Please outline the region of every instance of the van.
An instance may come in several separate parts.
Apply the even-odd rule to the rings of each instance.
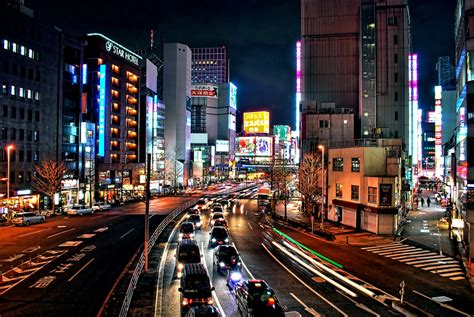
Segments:
[[[181,307],[181,314],[184,316],[191,306],[205,304],[209,305],[213,304],[212,293],[215,289],[211,285],[207,270],[202,263],[197,264],[185,264],[179,287]]]
[[[45,221],[45,217],[34,212],[24,212],[15,214],[12,223],[18,226],[22,225],[27,226],[31,224],[39,223],[43,223]]]
[[[181,278],[185,265],[191,263],[201,263],[201,256],[199,248],[197,242],[193,240],[187,239],[183,239],[185,240],[180,241],[177,248],[176,255],[176,277]]]

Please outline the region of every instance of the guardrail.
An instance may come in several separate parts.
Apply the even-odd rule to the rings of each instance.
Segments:
[[[143,250],[135,268],[126,293],[120,312],[119,317],[126,317],[133,295],[134,291],[141,273],[142,273],[145,261],[145,254]],[[186,202],[186,203],[177,208],[168,215],[160,224],[155,230],[151,236],[148,241],[149,248],[148,249],[148,253],[150,253],[156,241],[159,236],[163,231],[177,216],[190,207],[196,203],[197,199]]]

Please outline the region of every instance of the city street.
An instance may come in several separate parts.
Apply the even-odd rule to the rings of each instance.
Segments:
[[[405,264],[373,252],[377,247],[372,250],[354,246],[337,244],[314,238],[295,230],[277,226],[281,230],[313,250],[326,256],[342,265],[342,270],[325,262],[321,262],[333,270],[362,286],[365,290],[355,288],[335,278],[322,278],[315,272],[305,268],[293,258],[264,243],[263,232],[267,228],[268,220],[266,216],[256,213],[256,200],[242,199],[226,215],[232,240],[239,251],[245,265],[243,272],[246,278],[264,279],[274,288],[279,299],[291,311],[296,311],[305,316],[317,315],[336,316],[399,315],[390,305],[393,300],[398,300],[401,280],[405,281],[405,300],[414,306],[436,316],[462,316],[464,312],[470,314],[474,313],[472,306],[474,298],[466,280],[454,280],[429,272],[420,267]],[[225,284],[225,277],[216,273],[212,263],[213,249],[208,247],[208,217],[204,216],[202,232],[197,232],[196,239],[205,256],[204,260],[215,287],[215,304],[221,307],[227,316],[238,316],[235,299]],[[162,297],[157,289],[157,302],[161,308],[162,316],[179,316],[178,279],[174,278],[175,260],[174,256],[178,238],[174,235],[170,240],[169,249],[164,267]],[[376,294],[377,299],[367,295],[368,290]],[[438,301],[446,300],[444,308]],[[397,244],[388,248],[398,248]]]
[[[26,227],[5,227],[0,229],[0,263],[3,274],[0,284],[0,316],[28,316],[36,315],[61,316],[75,316],[96,315],[107,295],[124,268],[143,243],[144,203],[140,202],[109,210],[77,217],[59,216],[48,218],[45,223]],[[150,206],[150,231],[152,232],[170,211],[191,198],[171,197],[152,200]]]

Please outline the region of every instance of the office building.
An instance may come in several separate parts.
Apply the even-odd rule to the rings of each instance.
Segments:
[[[301,68],[300,85],[302,102],[316,102],[316,111],[329,108],[351,108],[356,120],[354,124],[354,134],[355,138],[364,137],[401,138],[408,148],[409,140],[409,97],[408,82],[409,78],[410,26],[407,0],[383,0],[339,2],[319,0],[302,0],[301,9]]]
[[[228,81],[226,48],[223,46],[221,47],[197,48],[191,48],[192,54],[192,74],[191,79],[192,83],[211,83],[219,85]]]
[[[113,201],[121,199],[125,200],[138,193],[143,192],[144,184],[140,175],[144,173],[143,159],[139,157],[139,146],[140,134],[138,122],[139,112],[140,65],[141,57],[122,45],[99,33],[90,33],[84,39],[85,43],[84,56],[87,72],[84,91],[87,95],[87,106],[83,115],[84,121],[95,123],[97,127],[96,138],[96,181],[97,185],[96,190],[100,190],[100,198]]]
[[[163,100],[166,106],[165,117],[165,156],[168,166],[165,166],[165,174],[171,174],[165,176],[167,184],[173,186],[187,186],[190,173],[190,143],[191,121],[191,51],[188,46],[178,43],[164,43],[164,50],[163,91]]]

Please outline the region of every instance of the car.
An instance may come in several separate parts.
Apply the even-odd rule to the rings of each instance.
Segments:
[[[198,264],[188,264],[184,265],[183,273],[180,280],[180,286],[177,290],[180,292],[181,314],[185,315],[192,306],[206,304],[210,305],[213,304],[212,292],[215,288],[211,286],[210,280],[206,269],[202,263]]]
[[[107,202],[98,202],[93,204],[92,208],[94,211],[109,210],[111,209],[111,205]]]
[[[196,202],[196,206],[199,210],[204,211],[202,210],[207,210],[207,201],[204,199],[199,199],[197,203]]]
[[[191,263],[201,263],[201,254],[197,242],[194,240],[187,239],[183,239],[183,240],[179,242],[175,256],[176,260],[176,277],[181,278],[183,270],[185,265]]]
[[[212,209],[211,215],[213,215],[215,213],[223,213],[224,211],[222,207],[218,206],[214,207]]]
[[[201,218],[199,214],[192,214],[188,216],[187,222],[191,222],[193,223],[196,230],[200,230],[202,227],[202,223]]]
[[[215,220],[218,219],[224,219],[224,216],[222,212],[216,212],[212,214],[210,221],[211,226],[214,225]]]
[[[239,254],[233,245],[219,245],[216,249],[214,253],[213,262],[214,266],[215,266],[218,273],[222,273],[227,271],[227,270],[236,268],[240,268],[242,264]]]
[[[187,222],[183,222],[180,227],[178,237],[179,235],[179,241],[183,240],[184,239],[194,239],[195,229],[193,222],[185,221]]]
[[[17,226],[23,225],[24,226],[28,226],[32,224],[41,223],[45,222],[45,216],[39,214],[34,212],[19,212],[21,213],[16,213],[13,217],[13,218],[12,222]]]
[[[194,306],[190,308],[185,316],[188,317],[220,317],[221,315],[219,309],[211,305],[197,305],[199,306]]]
[[[201,215],[201,212],[199,208],[195,207],[196,208],[189,209],[188,214],[189,215],[198,214],[196,215]]]
[[[223,207],[221,203],[219,202],[214,202],[211,206],[211,207],[214,211],[215,208],[218,208],[223,209]]]
[[[95,211],[91,208],[84,207],[80,206],[74,206],[69,209],[68,208],[67,214],[72,216],[76,215],[81,216],[87,214],[93,214],[94,212]]]
[[[273,291],[264,280],[257,280],[253,279],[244,281],[239,285],[234,288],[234,292],[237,302],[237,306],[242,316],[269,317],[281,317],[285,316],[285,310],[280,304]]]
[[[227,209],[231,207],[231,201],[227,199],[223,199],[225,200],[221,200],[221,202],[220,202],[224,209]]]
[[[224,227],[213,227],[209,234],[210,236],[209,241],[209,245],[212,247],[219,245],[229,244],[230,240],[229,235],[227,231]]]
[[[213,227],[217,227],[218,226],[227,228],[228,226],[228,225],[227,221],[223,218],[217,218],[219,219],[215,219],[214,222]]]

